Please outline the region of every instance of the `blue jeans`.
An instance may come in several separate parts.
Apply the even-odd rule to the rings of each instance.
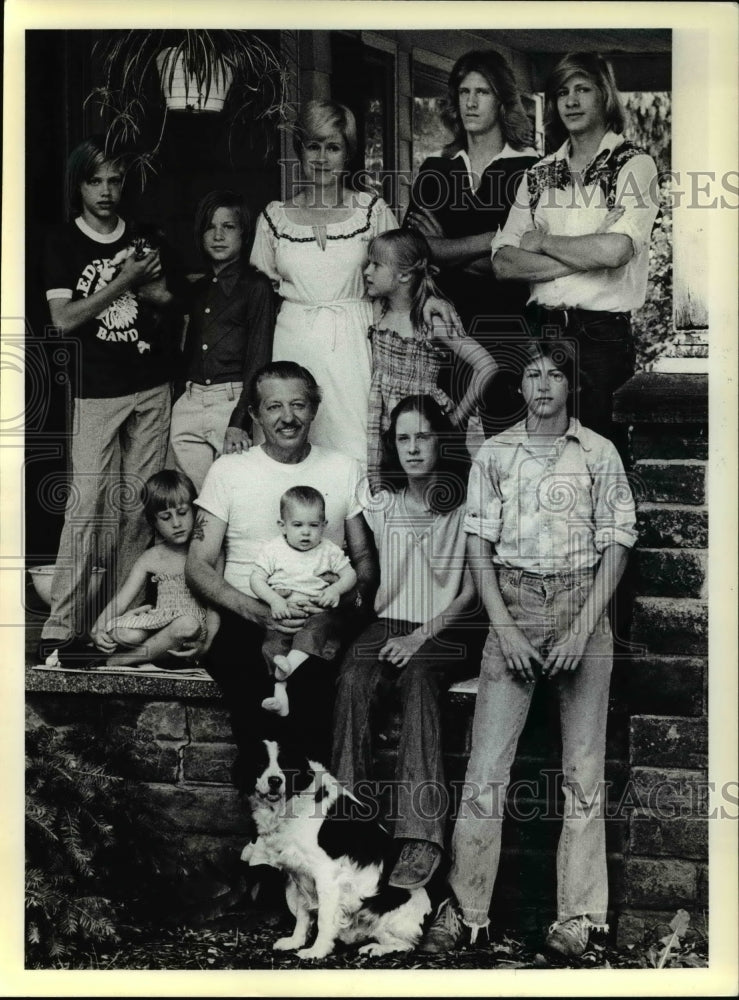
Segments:
[[[587,913],[595,924],[605,923],[608,897],[603,809],[605,800],[604,777],[606,723],[613,648],[610,626],[604,613],[593,632],[579,666],[574,672],[560,673],[551,681],[559,696],[562,736],[565,809],[557,856],[557,916],[560,921]],[[473,726],[472,747],[452,842],[453,866],[448,879],[462,910],[464,921],[475,927],[486,926],[499,863],[502,821],[508,784],[518,742],[526,720],[535,684],[521,680],[507,669],[495,629],[491,626],[483,653]],[[587,596],[593,581],[593,572],[544,577],[515,570],[499,570],[500,592],[516,624],[536,649],[545,656],[554,642],[565,633]]]

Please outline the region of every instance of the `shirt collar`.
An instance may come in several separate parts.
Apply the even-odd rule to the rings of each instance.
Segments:
[[[584,450],[590,451],[592,446],[588,436],[588,432],[576,417],[570,417],[568,426],[563,435],[556,440],[569,439],[577,441]],[[504,440],[507,436],[513,443],[527,447],[535,442],[534,438],[530,437],[526,428],[526,421],[523,419],[498,436],[499,440]]]
[[[610,154],[625,141],[625,137],[612,131],[608,130],[603,136],[598,148],[590,161],[591,163],[602,153],[606,151]],[[571,152],[569,137],[557,150],[554,155],[555,160],[568,160]]]
[[[226,265],[217,275],[212,275],[213,282],[219,284],[227,296],[230,296],[241,272],[241,260],[238,259]]]
[[[512,158],[526,156],[537,156],[535,149],[528,147],[522,150],[516,150],[507,143],[506,143],[500,152],[491,158],[484,168],[485,170],[494,162],[501,159]],[[472,172],[471,164],[468,153],[466,149],[461,149],[451,158],[461,158],[465,164],[468,173]]]
[[[98,232],[88,225],[81,215],[75,218],[75,223],[81,232],[94,241],[103,244],[111,244],[121,239],[125,231],[125,224],[123,219],[119,217],[115,228],[110,234],[103,234]]]

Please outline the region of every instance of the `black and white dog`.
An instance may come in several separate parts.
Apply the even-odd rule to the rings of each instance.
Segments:
[[[300,959],[320,959],[331,953],[337,940],[349,944],[367,942],[359,951],[373,956],[410,951],[420,942],[423,922],[431,907],[426,890],[400,890],[387,886],[386,859],[392,847],[392,838],[360,802],[318,763],[268,739],[255,745],[255,752],[241,756],[235,775],[237,783],[248,796],[258,837],[244,848],[241,859],[252,864],[269,864],[287,873],[286,901],[296,920],[292,935],[275,940],[274,950],[296,950]],[[306,947],[315,915],[318,930],[312,945]]]

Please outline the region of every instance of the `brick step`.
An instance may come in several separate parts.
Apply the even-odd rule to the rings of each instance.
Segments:
[[[635,601],[630,635],[631,641],[641,649],[635,651],[636,655],[650,656],[656,653],[691,655],[706,654],[708,637],[708,610],[705,602],[697,599],[658,597],[637,597]]]
[[[686,548],[705,549],[708,545],[708,509],[682,504],[664,504],[645,501],[638,504],[637,511],[637,528],[639,535],[639,545],[645,548]]]
[[[682,597],[703,598],[707,597],[706,583],[707,565],[707,551],[664,548],[639,548],[634,552],[635,566],[635,589],[642,596]]]
[[[651,715],[638,715],[631,718],[631,747],[630,760],[633,765],[667,767],[672,766],[691,769],[702,769],[708,767],[708,729],[707,718],[687,718]]]
[[[705,490],[706,462],[695,459],[689,459],[665,461],[649,459],[643,459],[636,462],[630,477],[635,495],[640,502],[661,502],[700,505],[704,504],[706,499]]]
[[[706,902],[704,886],[703,866],[696,862],[671,858],[657,859],[628,857],[623,860],[626,890],[624,902],[630,907],[685,908],[689,910]]]

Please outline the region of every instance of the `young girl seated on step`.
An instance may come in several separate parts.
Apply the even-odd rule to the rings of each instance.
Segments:
[[[97,648],[108,655],[108,666],[135,665],[169,659],[174,656],[188,662],[206,651],[220,623],[216,612],[202,607],[188,588],[185,578],[185,561],[194,523],[193,504],[196,494],[192,480],[176,470],[164,470],[148,478],[142,492],[145,516],[156,534],[156,543],[140,556],[122,587],[100,615],[90,634]],[[156,606],[131,607],[149,578],[157,587]]]

